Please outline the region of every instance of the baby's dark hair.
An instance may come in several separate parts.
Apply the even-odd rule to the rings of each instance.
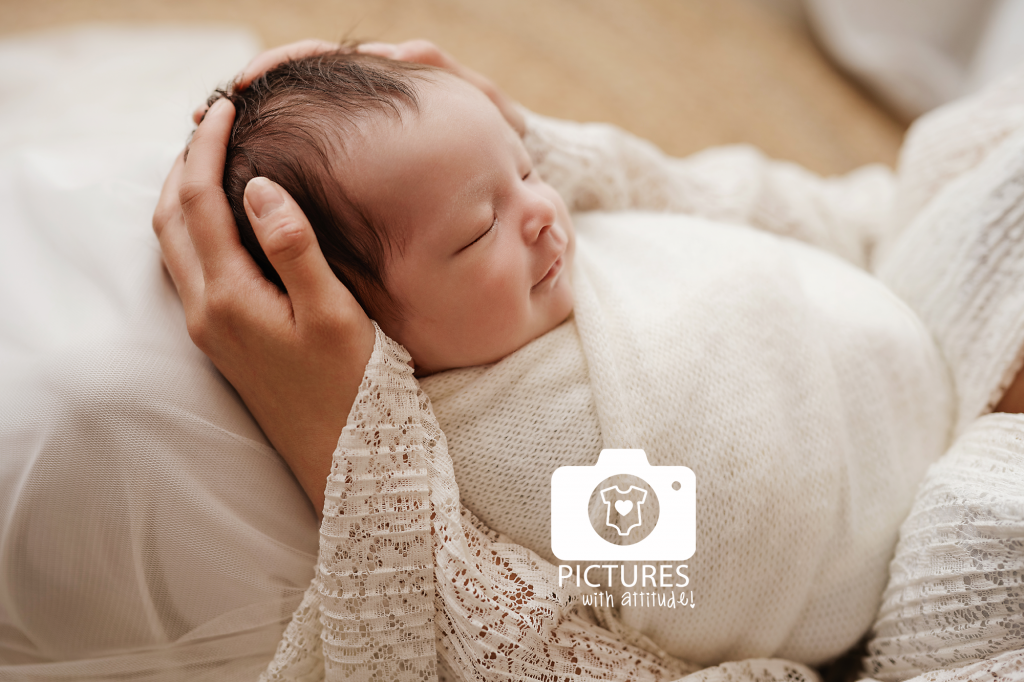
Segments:
[[[242,203],[245,188],[250,179],[261,175],[278,183],[293,197],[311,223],[324,256],[334,272],[368,314],[401,315],[384,284],[384,271],[387,253],[393,244],[383,224],[347,196],[336,178],[336,166],[347,137],[368,114],[402,116],[403,109],[417,111],[418,101],[415,83],[433,68],[356,53],[350,45],[337,51],[285,62],[254,80],[246,89],[235,92],[232,87],[216,91],[209,104],[223,96],[234,103],[236,114],[227,150],[224,177],[224,188],[243,243],[268,279],[284,291],[284,284],[259,245]]]

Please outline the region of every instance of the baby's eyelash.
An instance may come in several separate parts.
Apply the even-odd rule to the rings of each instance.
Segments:
[[[497,223],[497,218],[496,215],[490,227],[487,232],[483,233],[485,234],[480,237],[486,236],[488,234],[489,234],[495,230]]]
[[[484,237],[494,231],[496,227],[497,223],[497,216],[495,215],[491,225],[489,229],[478,237],[472,242],[467,246],[470,246],[476,243]]]

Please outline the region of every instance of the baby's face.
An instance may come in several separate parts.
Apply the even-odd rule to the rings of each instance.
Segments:
[[[496,108],[480,91],[454,76],[438,73],[433,81],[419,84],[419,113],[404,113],[400,121],[393,117],[377,117],[363,128],[364,134],[350,144],[340,179],[354,201],[386,224],[397,245],[384,271],[388,292],[403,306],[404,316],[400,321],[377,315],[383,330],[411,353],[420,376],[452,368],[492,363],[559,325],[573,309],[570,275],[575,243],[572,223],[562,198],[532,170],[532,164],[521,141]]]

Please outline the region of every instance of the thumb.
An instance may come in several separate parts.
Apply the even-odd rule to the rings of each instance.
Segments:
[[[327,304],[326,295],[339,289],[344,290],[345,304],[358,306],[353,297],[335,276],[322,253],[314,232],[307,218],[291,196],[275,182],[263,177],[256,177],[249,181],[244,192],[243,204],[255,234],[266,256],[279,275],[287,290],[295,317],[299,318],[304,311],[311,311]]]

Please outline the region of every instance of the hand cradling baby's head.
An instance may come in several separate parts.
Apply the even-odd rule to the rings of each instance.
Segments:
[[[384,285],[383,270],[389,243],[385,226],[354,203],[337,179],[336,168],[360,124],[373,117],[398,117],[417,106],[414,80],[432,68],[360,54],[347,47],[337,51],[284,62],[253,80],[245,89],[226,88],[211,95],[208,104],[222,97],[232,100],[236,111],[225,164],[224,186],[242,241],[268,278],[283,289],[283,284],[258,243],[245,211],[243,200],[246,184],[256,176],[269,177],[291,194],[312,224],[324,255],[334,272],[366,310],[395,306]]]
[[[496,361],[561,323],[572,309],[568,276],[575,244],[571,221],[559,195],[538,177],[520,139],[490,100],[474,87],[443,70],[343,49],[282,63],[239,91],[217,91],[234,102],[237,114],[227,150],[224,184],[243,242],[269,279],[282,286],[254,235],[242,202],[247,182],[258,175],[272,179],[290,193],[309,219],[328,264],[373,319],[410,351],[420,374]]]

